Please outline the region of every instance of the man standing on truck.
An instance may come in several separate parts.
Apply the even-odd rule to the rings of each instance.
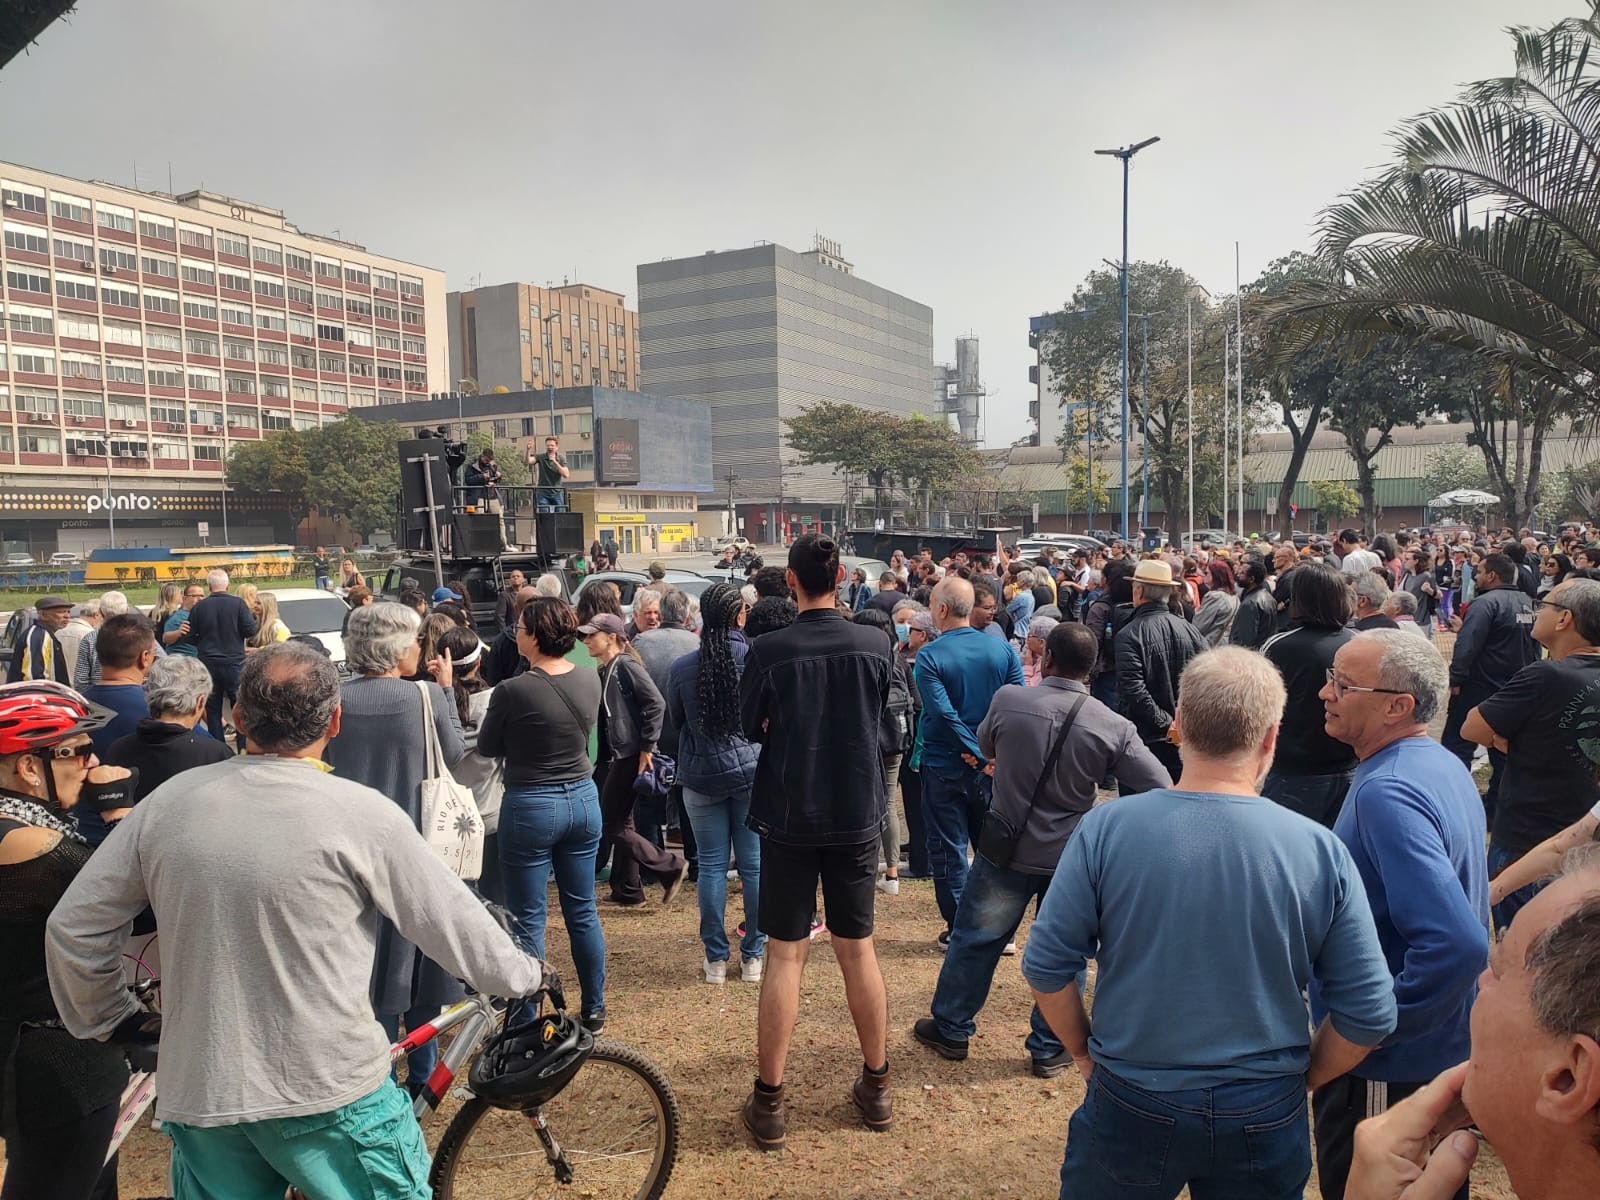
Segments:
[[[533,440],[529,439],[526,453],[528,466],[537,472],[536,506],[539,512],[565,511],[566,507],[564,482],[570,475],[570,469],[560,457],[558,437],[548,436],[545,440],[545,453],[535,459],[533,452]]]

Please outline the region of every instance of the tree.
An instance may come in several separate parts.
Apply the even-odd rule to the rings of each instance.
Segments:
[[[784,419],[790,447],[804,465],[828,465],[847,474],[862,475],[875,490],[876,510],[881,516],[885,489],[898,484],[910,492],[941,487],[976,475],[983,467],[981,456],[965,445],[948,425],[918,416],[902,417],[833,400],[810,404],[798,417]]]
[[[313,510],[314,502],[311,498],[311,471],[306,433],[295,429],[274,432],[256,441],[233,441],[227,463],[227,485],[234,490],[261,495],[274,495],[284,502],[297,524]]]
[[[1546,528],[1553,529],[1558,522],[1573,519],[1600,520],[1600,461],[1577,464],[1554,474],[1548,496],[1541,506]]]
[[[1430,452],[1425,460],[1422,481],[1425,501],[1454,490],[1465,489],[1489,491],[1490,483],[1481,455],[1467,444],[1441,446]]]
[[[1110,504],[1106,487],[1108,472],[1100,463],[1078,458],[1067,467],[1064,494],[1067,512],[1105,512]]]
[[[1375,494],[1377,455],[1393,442],[1393,431],[1401,425],[1420,425],[1428,411],[1425,369],[1422,348],[1397,337],[1380,340],[1371,350],[1342,369],[1328,391],[1327,424],[1342,435],[1356,467],[1356,487],[1360,497],[1362,524],[1369,534],[1375,532],[1378,517]]]
[[[1318,513],[1327,521],[1335,522],[1353,515],[1360,509],[1361,499],[1346,481],[1315,480],[1309,484]]]
[[[1470,86],[1455,103],[1415,118],[1399,132],[1395,165],[1324,211],[1319,252],[1334,273],[1332,281],[1293,287],[1272,308],[1287,340],[1303,348],[1397,334],[1472,351],[1498,362],[1504,371],[1498,389],[1481,390],[1464,410],[1515,525],[1525,522],[1537,500],[1543,441],[1556,411],[1577,417],[1593,415],[1600,391],[1600,139],[1600,0],[1589,0],[1589,14],[1542,30],[1514,29],[1515,74]]]

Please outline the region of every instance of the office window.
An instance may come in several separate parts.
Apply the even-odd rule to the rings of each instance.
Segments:
[[[183,259],[180,264],[180,277],[185,282],[206,286],[214,286],[216,281],[216,273],[214,268],[209,264],[187,259]]]
[[[319,369],[325,373],[346,374],[346,358],[341,355],[324,353],[319,355]]]
[[[426,373],[422,369],[407,367],[403,372],[406,385],[413,388],[425,388],[427,383]]]
[[[221,288],[249,293],[252,289],[252,284],[250,276],[231,271],[226,269],[218,270],[218,284]]]
[[[349,406],[353,408],[358,407],[369,407],[375,405],[377,401],[376,393],[372,388],[352,387],[349,391]]]
[[[286,347],[262,341],[257,347],[257,361],[264,364],[279,365],[289,365],[289,354]]]
[[[213,231],[209,228],[180,223],[178,230],[178,241],[181,246],[209,253],[213,251],[214,242]]]
[[[57,411],[59,403],[56,394],[26,390],[19,390],[14,396],[14,405],[17,413],[52,415]]]
[[[100,380],[103,374],[100,356],[71,351],[63,351],[60,356],[60,374],[63,379],[71,378]]]
[[[48,274],[25,268],[8,266],[5,275],[7,289],[35,293],[48,296],[52,290],[51,280]]]
[[[372,275],[372,286],[376,289],[391,291],[398,291],[397,276],[392,273],[378,271]]]
[[[541,319],[541,312],[540,305],[535,302],[531,302],[529,306],[530,319],[537,321]]]
[[[586,342],[581,342],[581,358],[587,358],[590,356],[590,343]]]
[[[138,308],[140,304],[140,294],[137,288],[110,284],[102,284],[100,288],[101,299],[104,304],[115,305],[131,308]]]
[[[402,342],[400,336],[396,334],[377,331],[374,337],[376,347],[400,352]]]
[[[16,371],[52,375],[56,374],[55,356],[53,351],[32,347],[14,346],[12,352],[12,368]]]
[[[13,332],[49,335],[53,332],[54,320],[52,310],[13,303],[6,311],[6,317]]]
[[[607,344],[600,347],[600,357],[603,359],[609,359],[610,355],[610,348]]]
[[[196,461],[220,461],[222,457],[222,443],[196,439],[193,443],[193,456]]]
[[[188,354],[205,357],[217,357],[219,353],[219,346],[217,338],[208,334],[196,332],[188,332],[185,337]]]
[[[92,302],[96,297],[97,288],[94,278],[89,276],[80,276],[58,271],[56,275],[56,294],[62,298]]]
[[[420,299],[423,295],[423,287],[421,279],[405,276],[400,276],[399,289],[401,296]]]
[[[221,391],[221,372],[201,367],[189,365],[186,372],[188,384],[191,389],[214,391]]]
[[[573,347],[573,343],[571,338],[563,335],[562,342],[562,348],[563,352],[570,353]]]
[[[228,234],[219,232],[216,236],[216,244],[218,253],[248,258],[250,254],[248,242],[244,239]]]
[[[395,322],[399,322],[400,311],[396,306],[380,301],[375,302],[373,311],[375,318]]]
[[[312,267],[311,256],[287,247],[284,252],[285,264],[287,268],[310,274]]]
[[[322,422],[319,417],[313,414],[307,415],[296,414],[292,419],[293,428],[301,431],[319,428]]]
[[[404,353],[423,357],[426,353],[426,342],[420,339],[408,338],[403,338],[403,349]]]
[[[286,296],[286,288],[285,284],[271,277],[255,277],[254,282],[254,291],[257,296],[283,301]]]
[[[601,370],[597,367],[591,368],[590,383],[595,386],[599,386],[601,382]]]
[[[313,289],[290,282],[286,287],[287,299],[292,302],[308,305],[314,305],[315,295]]]
[[[327,340],[344,341],[344,327],[338,324],[318,322],[316,326],[316,333],[319,338]]]
[[[140,263],[141,269],[146,273],[172,279],[178,279],[178,265],[176,259],[165,256],[145,254],[141,256]]]
[[[256,395],[256,384],[253,376],[236,374],[231,372],[226,375],[226,391],[231,394],[238,395]]]
[[[340,294],[319,290],[315,294],[315,302],[318,307],[338,311],[343,310],[343,301]]]
[[[419,327],[424,323],[422,310],[406,307],[402,307],[401,314],[402,324]]]
[[[275,244],[256,241],[252,247],[252,257],[255,262],[277,267],[281,267],[283,263],[283,253],[281,247]]]
[[[44,189],[21,183],[0,180],[0,202],[7,206],[42,215],[47,211]]]
[[[399,385],[402,381],[402,371],[400,365],[380,362],[377,366],[377,376],[380,381]]]
[[[254,317],[253,308],[246,306],[238,306],[224,305],[219,307],[220,319],[223,323],[249,327],[254,325]]]
[[[352,326],[347,329],[347,340],[350,344],[365,347],[373,347],[375,339],[372,330]]]
[[[226,412],[226,422],[229,427],[253,429],[259,428],[259,418],[255,408],[237,407],[229,407]]]
[[[270,410],[262,410],[262,428],[267,431],[278,431],[290,429],[292,424],[289,414],[277,412]]]
[[[594,465],[594,455],[592,451],[575,450],[568,452],[565,456],[571,469],[580,471],[592,470]]]
[[[94,260],[94,247],[91,241],[66,234],[58,233],[53,238],[54,252],[57,257],[70,259],[83,264],[91,264]]]
[[[144,364],[137,360],[111,358],[106,362],[106,381],[139,384],[144,382]]]
[[[591,433],[593,426],[593,416],[591,411],[583,411],[577,414],[577,423],[578,432],[583,433]]]
[[[54,218],[87,223],[92,220],[90,205],[88,200],[60,193],[51,193],[51,210]]]
[[[142,237],[167,241],[176,241],[176,224],[169,219],[151,214],[139,213],[139,231]]]
[[[579,314],[575,312],[571,314],[571,324],[572,328],[577,329],[581,328],[581,318]]]
[[[302,369],[315,370],[317,358],[316,354],[310,349],[296,347],[291,350],[291,362],[293,367]]]
[[[287,323],[284,315],[268,310],[258,309],[256,313],[256,322],[257,328],[279,332],[286,332]]]
[[[533,374],[537,376],[542,372],[543,366],[543,360],[539,358],[535,358],[530,361],[530,368]]]
[[[176,293],[146,288],[144,294],[144,306],[147,311],[177,315],[180,310],[180,301]]]
[[[42,433],[29,430],[18,432],[18,446],[21,452],[58,455],[61,449],[61,442],[58,435]]]
[[[295,383],[293,387],[293,399],[295,404],[316,405],[318,398],[318,387],[313,384]]]
[[[182,371],[175,366],[148,364],[146,370],[147,382],[148,386],[181,389],[185,386],[185,377]]]
[[[519,330],[519,338],[522,343],[527,344],[531,344],[531,330],[527,328],[523,328]]]
[[[146,414],[143,402],[137,399],[112,397],[109,404],[109,416],[114,423],[120,424],[128,420],[137,421],[142,421],[146,419]]]
[[[7,222],[3,225],[3,241],[6,248],[46,255],[51,251],[48,236],[43,229],[17,222]]]
[[[100,228],[133,234],[136,228],[133,209],[98,202],[95,207],[97,224]]]
[[[232,360],[254,362],[255,357],[254,343],[232,339],[223,339],[223,357]]]
[[[291,314],[287,319],[288,331],[292,336],[309,338],[315,336],[316,327],[314,322],[308,318]]]
[[[493,419],[491,422],[491,428],[492,436],[498,439],[505,439],[508,435],[508,421],[505,419]]]
[[[175,424],[187,424],[187,413],[180,401],[172,400],[152,401],[150,408],[150,416],[152,423]]]
[[[348,402],[346,390],[342,387],[325,385],[320,388],[320,398],[322,403],[343,406],[347,406]]]
[[[314,258],[314,274],[318,277],[324,279],[330,279],[337,282],[342,278],[342,272],[341,263],[337,260],[328,260],[320,258]]]
[[[591,317],[589,321],[590,329],[591,333],[598,333],[599,325],[598,318]]]
[[[140,326],[116,321],[105,321],[101,329],[104,342],[110,345],[125,345],[137,348],[143,345],[143,336]]]
[[[264,378],[260,381],[261,395],[266,398],[288,399],[290,395],[290,385],[286,381],[279,379]]]
[[[156,326],[150,326],[145,333],[144,342],[146,349],[178,353],[182,353],[182,338],[177,330],[167,329]]]
[[[357,297],[345,297],[345,309],[348,314],[368,320],[372,320],[373,312],[372,302]]]
[[[98,321],[92,316],[63,312],[59,320],[58,329],[60,335],[63,339],[70,338],[88,341],[100,341],[100,333]]]
[[[353,283],[365,286],[371,283],[370,274],[367,268],[359,264],[346,264],[344,268],[344,278],[347,284]]]
[[[563,364],[559,361],[553,361],[551,365],[551,371],[554,376],[559,377],[563,374]]]
[[[348,361],[348,373],[353,376],[370,378],[375,376],[375,366],[372,360],[351,357]]]
[[[189,422],[194,425],[211,426],[222,426],[222,409],[220,405],[198,404],[189,406]]]
[[[113,274],[123,271],[133,274],[139,269],[139,257],[132,250],[126,250],[109,245],[103,245],[98,253],[102,271],[106,274]]]

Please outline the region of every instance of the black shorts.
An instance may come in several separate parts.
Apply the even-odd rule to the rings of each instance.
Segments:
[[[770,938],[782,941],[807,941],[816,908],[816,894],[819,878],[822,889],[825,921],[831,934],[848,939],[863,939],[873,934],[876,868],[881,838],[855,845],[799,846],[781,843],[762,837],[759,912],[761,930]]]

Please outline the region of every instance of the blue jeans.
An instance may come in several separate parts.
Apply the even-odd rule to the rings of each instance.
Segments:
[[[989,805],[993,780],[982,772],[960,764],[953,767],[928,765],[925,760],[922,771],[923,808],[930,865],[938,906],[947,926],[953,923],[968,875],[967,850],[980,834],[983,816]]]
[[[749,789],[726,795],[710,795],[682,787],[683,806],[698,846],[699,875],[697,889],[700,917],[700,935],[708,962],[727,961],[730,949],[724,923],[730,844],[735,855],[742,888],[745,933],[740,948],[742,960],[761,959],[767,938],[759,929],[760,837],[746,825],[751,799]]]
[[[1051,878],[997,867],[979,855],[971,865],[931,1004],[931,1013],[944,1037],[967,1040],[976,1032],[975,1017],[986,1001],[1004,946],[1013,938],[1030,900],[1041,904]],[[1065,1049],[1034,1005],[1026,1046],[1033,1059],[1051,1059]]]
[[[318,574],[315,579],[315,586],[317,590],[327,590],[331,582],[330,576],[323,574]]]
[[[1509,928],[1515,915],[1525,906],[1546,886],[1545,882],[1537,882],[1526,885],[1509,894],[1491,910],[1495,927],[1502,932]],[[1491,880],[1521,856],[1511,854],[1491,840],[1487,853],[1488,875]]]
[[[497,837],[508,907],[520,923],[518,942],[536,957],[544,958],[548,881],[553,867],[562,911],[580,984],[583,1016],[604,1015],[605,943],[598,916],[595,891],[595,863],[602,825],[598,793],[592,779],[552,784],[506,784]]]
[[[408,1073],[405,1088],[414,1100],[438,1063],[438,1040],[436,1039],[421,1046],[407,1055]],[[424,1005],[402,1014],[377,1014],[377,1018],[392,1043],[399,1042],[402,1021],[407,1032],[418,1028],[439,1015],[442,1005]],[[390,1079],[398,1081],[397,1066],[391,1066]]]
[[[1261,794],[1284,807],[1331,829],[1341,809],[1353,775],[1354,770],[1324,774],[1309,774],[1274,770],[1269,771],[1261,787]]]
[[[1153,1093],[1134,1086],[1098,1065],[1090,1079],[1086,1098],[1070,1120],[1067,1147],[1061,1171],[1061,1200],[1173,1200],[1186,1184],[1193,1200],[1299,1200],[1308,1182],[1312,1163],[1304,1076],[1236,1082],[1199,1090]]]
[[[540,512],[549,512],[565,510],[564,489],[558,488],[538,488],[536,492],[536,509]]]

